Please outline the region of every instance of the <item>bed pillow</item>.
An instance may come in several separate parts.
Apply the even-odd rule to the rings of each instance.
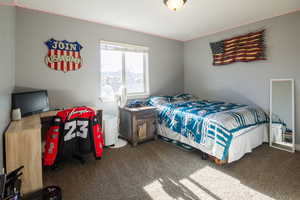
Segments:
[[[166,104],[166,103],[170,103],[172,98],[171,96],[152,96],[147,99],[147,104],[152,106]]]
[[[186,93],[181,93],[183,94],[180,94],[173,96],[172,101],[188,101],[196,99],[196,97],[190,94]]]

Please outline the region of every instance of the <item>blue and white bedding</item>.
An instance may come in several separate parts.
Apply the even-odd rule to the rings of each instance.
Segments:
[[[232,139],[240,134],[243,129],[248,129],[268,122],[268,117],[261,109],[252,107],[246,105],[222,102],[223,101],[211,101],[198,99],[188,94],[182,94],[175,96],[160,96],[150,97],[148,100],[148,104],[157,107],[159,114],[159,123],[162,124],[174,132],[193,141],[193,142],[206,147],[207,148],[214,148],[215,154],[213,155],[222,160],[226,160],[228,156],[228,152]]]

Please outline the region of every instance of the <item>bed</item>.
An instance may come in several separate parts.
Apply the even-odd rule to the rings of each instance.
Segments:
[[[199,99],[189,94],[182,94],[174,96],[153,96],[147,99],[148,104],[156,107],[158,111],[158,134],[164,137],[186,144],[202,151],[224,162],[230,163],[239,159],[256,147],[260,145],[268,140],[268,117],[263,110],[258,108],[240,104],[231,103],[220,101],[212,101]]]

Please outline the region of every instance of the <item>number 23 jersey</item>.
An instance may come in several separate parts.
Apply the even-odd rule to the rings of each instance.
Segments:
[[[52,125],[47,133],[46,141],[44,158],[43,163],[46,166],[50,166],[66,157],[77,155],[81,155],[89,153],[94,152],[95,158],[99,158],[102,156],[104,143],[103,136],[100,125],[98,121],[94,110],[90,108],[86,107],[75,107],[77,108],[72,108],[58,112],[56,116],[54,117]]]

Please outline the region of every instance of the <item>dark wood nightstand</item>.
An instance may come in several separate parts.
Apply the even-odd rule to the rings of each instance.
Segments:
[[[148,107],[130,108],[124,107],[126,108],[119,108],[120,117],[119,134],[120,137],[127,140],[128,141],[135,147],[138,143],[154,139],[156,139],[156,114],[156,108],[154,107]]]

